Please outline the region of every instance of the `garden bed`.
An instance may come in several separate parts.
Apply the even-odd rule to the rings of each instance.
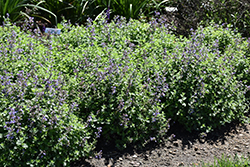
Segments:
[[[179,125],[172,126],[171,132],[175,134],[175,138],[174,139],[163,144],[151,143],[141,150],[136,149],[132,146],[122,152],[113,147],[112,143],[106,144],[107,142],[100,140],[98,150],[102,150],[102,156],[100,159],[90,158],[75,162],[71,164],[71,167],[78,167],[82,166],[87,167],[105,167],[109,166],[118,167],[133,167],[137,166],[144,167],[159,167],[169,166],[173,167],[182,166],[198,166],[204,163],[214,164],[216,157],[221,159],[223,155],[231,160],[235,160],[235,154],[239,157],[238,161],[242,157],[248,158],[250,155],[250,124],[243,124],[231,123],[220,129],[218,129],[206,136],[202,137],[197,133],[190,133],[186,131]],[[250,158],[248,161],[239,166],[250,166]],[[241,163],[237,162],[238,166]],[[232,161],[230,165],[233,166]]]

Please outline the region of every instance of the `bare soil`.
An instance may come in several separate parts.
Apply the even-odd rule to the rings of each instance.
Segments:
[[[123,151],[119,151],[110,143],[100,140],[96,150],[102,150],[103,154],[101,159],[92,158],[84,159],[72,163],[71,167],[134,167],[138,166],[143,167],[162,167],[169,166],[173,167],[182,166],[198,166],[203,163],[213,163],[216,157],[220,158],[223,154],[226,157],[234,157],[235,155],[247,157],[250,155],[250,124],[243,124],[231,123],[212,132],[202,137],[198,132],[190,133],[186,131],[178,124],[172,126],[169,132],[175,134],[175,138],[171,141],[168,141],[162,144],[158,144],[154,142],[151,143],[142,149],[136,149],[132,146]]]

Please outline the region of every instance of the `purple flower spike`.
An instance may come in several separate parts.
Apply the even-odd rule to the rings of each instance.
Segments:
[[[106,11],[107,16],[107,20],[111,19],[110,18],[110,7],[108,7],[108,9]]]

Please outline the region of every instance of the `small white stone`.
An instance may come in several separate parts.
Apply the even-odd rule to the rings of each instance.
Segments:
[[[138,156],[136,155],[131,156],[134,158],[135,158]]]

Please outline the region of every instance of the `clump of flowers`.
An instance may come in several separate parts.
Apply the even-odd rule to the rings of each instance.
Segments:
[[[11,27],[0,27],[0,34],[4,34],[0,40],[1,45],[0,60],[0,118],[1,122],[0,129],[0,162],[1,166],[40,166],[44,165],[49,166],[54,166],[67,165],[71,161],[84,156],[88,156],[95,147],[96,138],[89,136],[93,133],[93,128],[89,127],[87,122],[84,123],[72,113],[77,107],[77,103],[67,104],[68,92],[66,88],[67,82],[62,74],[54,70],[49,64],[53,64],[50,53],[50,49],[41,45],[39,41],[35,40],[33,36],[20,31],[16,26]]]

